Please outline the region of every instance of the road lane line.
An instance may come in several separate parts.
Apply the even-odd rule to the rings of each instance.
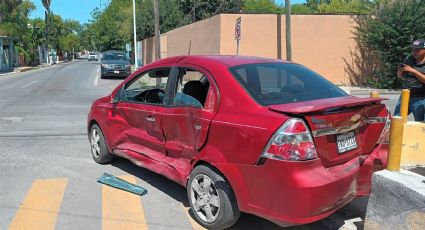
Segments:
[[[8,230],[24,230],[28,229],[35,230],[46,230],[55,229],[56,220],[61,205],[68,180],[65,178],[36,180],[33,183],[24,200],[17,212]]]
[[[94,80],[94,86],[97,87],[98,85],[99,76],[99,72],[100,68],[98,68],[96,76]]]
[[[27,84],[26,84],[20,88],[25,88],[39,81],[37,80],[35,80],[31,82]]]
[[[140,196],[129,192],[103,185],[102,184],[102,229],[105,230],[128,229],[137,229],[139,230],[148,229]],[[132,183],[136,183],[135,177],[130,175],[120,176],[118,177]]]
[[[184,211],[188,218],[191,224],[193,229],[196,230],[205,230],[207,229],[203,227],[195,221],[192,217],[189,212],[190,207],[185,207],[182,203],[182,208],[183,206]]]

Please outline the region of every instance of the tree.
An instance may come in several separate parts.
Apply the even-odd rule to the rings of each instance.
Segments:
[[[396,76],[397,63],[403,62],[405,57],[411,53],[410,45],[411,41],[416,38],[421,38],[425,37],[425,24],[421,22],[425,16],[425,1],[421,0],[407,0],[401,1],[383,0],[378,3],[375,12],[371,15],[365,16],[359,19],[356,29],[356,36],[361,45],[368,49],[370,53],[374,54],[378,59],[380,63],[379,69],[369,79],[370,83],[379,88],[400,88],[401,82]]]
[[[276,4],[275,4],[273,0],[244,0],[242,9],[243,13],[267,14],[278,14],[283,13],[283,10]]]
[[[327,3],[322,3],[317,6],[317,8],[318,12],[323,13],[347,13],[362,14],[366,14],[371,13],[372,10],[374,5],[373,2],[366,0],[333,0]]]
[[[78,50],[80,45],[80,37],[75,34],[71,33],[60,37],[59,40],[59,44],[61,48],[62,51],[67,52],[73,52],[75,48],[77,50]]]
[[[31,2],[27,0],[22,1],[12,0],[0,0],[0,21],[1,19],[0,28],[0,35],[4,35],[14,37],[18,39],[18,43],[17,50],[18,50],[25,54],[26,58],[28,62],[33,62],[36,52],[35,48],[36,43],[35,34],[35,29],[28,17],[31,11],[35,9],[35,5]]]
[[[308,0],[303,4],[296,4],[292,6],[292,12],[295,14],[334,14],[338,13],[365,14],[370,14],[379,0]]]

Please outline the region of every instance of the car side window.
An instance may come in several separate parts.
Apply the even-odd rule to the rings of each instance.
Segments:
[[[173,100],[173,106],[187,106],[200,108],[204,108],[207,98],[210,85],[207,77],[202,73],[196,70],[188,68],[180,68],[179,73],[178,82],[175,96]]]
[[[152,104],[160,104],[162,105],[165,94],[166,87],[171,68],[164,68],[160,69],[157,69],[142,73],[138,76],[132,81],[127,84],[124,90],[123,96],[126,101],[132,102]]]

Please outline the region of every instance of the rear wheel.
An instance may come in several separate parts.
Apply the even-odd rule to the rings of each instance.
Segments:
[[[188,197],[193,215],[198,223],[208,229],[224,229],[230,227],[236,223],[240,215],[240,212],[232,189],[230,185],[222,175],[218,171],[211,167],[203,165],[200,165],[195,168],[191,174],[187,188]]]
[[[105,139],[101,130],[98,125],[94,124],[91,128],[90,134],[91,150],[92,155],[95,162],[101,164],[106,164],[111,162],[113,158],[113,156],[108,150]]]

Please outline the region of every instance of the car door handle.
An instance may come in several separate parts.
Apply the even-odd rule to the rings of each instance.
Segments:
[[[146,120],[151,122],[155,122],[157,120],[153,117],[148,117],[150,116],[146,117]]]
[[[194,128],[197,130],[199,130],[203,127],[200,125],[194,125]]]

